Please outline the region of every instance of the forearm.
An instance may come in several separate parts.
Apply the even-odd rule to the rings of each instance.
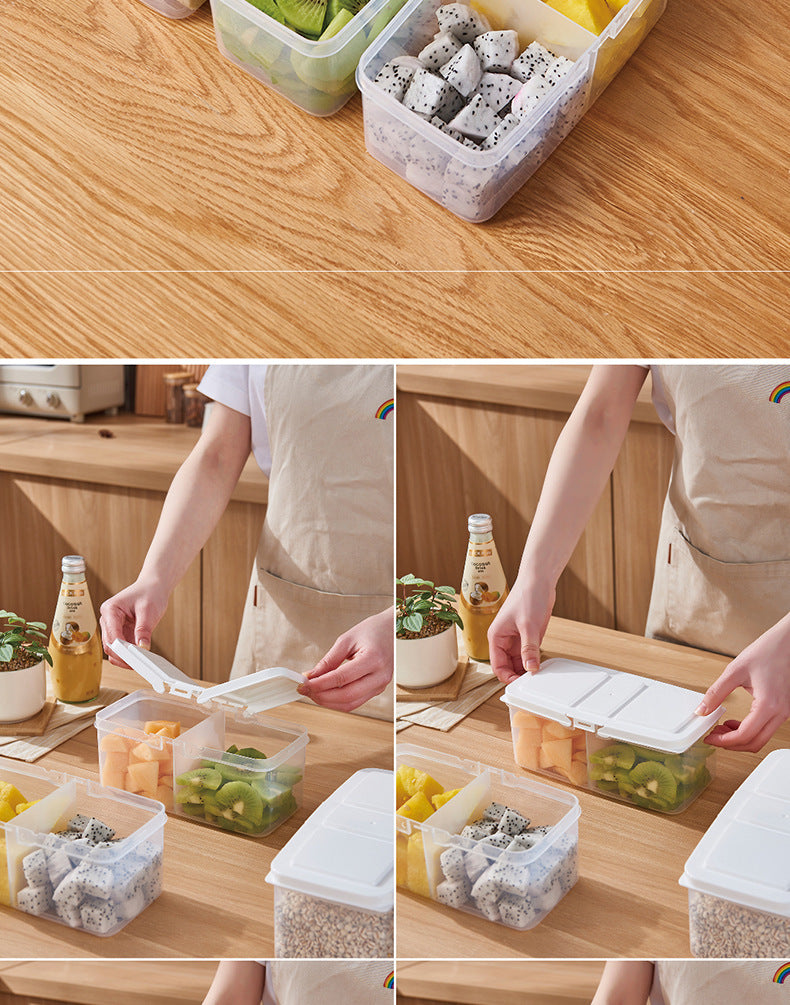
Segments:
[[[653,978],[654,965],[648,961],[611,960],[606,963],[600,983],[591,1005],[647,1005]]]
[[[211,986],[202,1005],[260,1005],[265,983],[265,969],[261,964],[251,961],[233,961],[223,960],[219,964]]]
[[[250,451],[250,418],[221,405],[215,403],[207,426],[197,444],[177,472],[167,494],[156,530],[137,581],[157,584],[169,594],[200,551],[224,512]]]
[[[554,587],[562,571],[566,566],[608,480],[625,437],[637,396],[648,372],[641,366],[601,365],[594,368],[580,397],[558,439],[551,457],[538,504],[521,560],[518,577],[522,581],[540,579],[550,588]]]

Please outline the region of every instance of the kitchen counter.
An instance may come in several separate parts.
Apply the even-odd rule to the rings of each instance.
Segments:
[[[114,417],[103,415],[91,416],[83,423],[1,414],[0,419],[0,471],[161,492],[166,492],[177,470],[199,439],[201,429],[167,423],[162,419],[125,414]],[[251,454],[230,499],[241,502],[266,503],[268,482]]]
[[[564,957],[569,958],[631,957],[662,958],[689,957],[687,890],[677,885],[687,858],[732,793],[769,750],[790,746],[790,724],[785,724],[761,754],[719,751],[714,781],[688,809],[674,816],[643,810],[561,782],[555,784],[579,797],[579,881],[542,922],[530,931],[521,932],[451,909],[405,891],[398,891],[398,958],[422,958],[428,945],[436,958]],[[544,639],[543,651],[640,674],[703,692],[727,664],[728,659],[701,651],[554,618]],[[553,782],[544,775],[523,771],[514,763],[508,712],[499,692],[447,734],[414,725],[398,734],[398,741],[482,762],[530,779]],[[725,701],[727,718],[743,718],[751,698],[740,689]]]
[[[16,0],[0,7],[4,54],[0,74],[4,211],[0,220],[0,332],[8,355],[110,357],[250,355],[384,357],[779,355],[787,343],[785,270],[790,259],[786,173],[790,31],[784,0],[766,0],[745,10],[738,0],[672,1],[654,30],[569,137],[492,221],[476,226],[459,220],[367,155],[359,95],[328,120],[310,117],[219,56],[208,2],[186,21],[170,21],[136,0]]]
[[[169,817],[165,827],[164,888],[161,896],[116,936],[101,938],[7,908],[0,908],[0,947],[7,958],[135,957],[264,958],[273,955],[273,887],[263,881],[274,857],[320,803],[356,770],[367,767],[392,768],[392,725],[384,721],[343,714],[298,701],[266,715],[303,725],[309,732],[302,807],[292,818],[261,840],[232,834],[183,818]],[[98,780],[97,737],[92,725],[35,763],[40,766]],[[105,663],[103,683],[129,691],[147,687],[137,674]]]

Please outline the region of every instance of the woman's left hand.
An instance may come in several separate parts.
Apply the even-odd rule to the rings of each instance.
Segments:
[[[757,752],[768,742],[776,731],[790,716],[790,615],[788,615],[752,643],[728,665],[722,674],[708,690],[696,712],[701,715],[713,710],[737,687],[741,686],[752,695],[752,706],[743,721],[729,720],[716,726],[706,739],[710,744],[727,749]]]
[[[324,707],[349,712],[384,690],[393,676],[394,662],[394,608],[384,612],[367,618],[339,637],[328,652],[306,676],[306,682],[298,686],[298,692]]]

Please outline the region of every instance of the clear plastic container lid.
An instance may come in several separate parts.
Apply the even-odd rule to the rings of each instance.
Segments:
[[[181,671],[163,657],[117,638],[109,647],[139,674],[160,694],[166,691],[174,695],[192,699],[199,705],[215,702],[250,716],[255,715],[298,699],[297,686],[305,680],[303,675],[282,667],[270,668],[207,688],[195,683]]]
[[[317,808],[300,829],[274,858],[266,882],[320,898],[380,913],[392,909],[394,901],[394,775],[392,771],[377,769],[363,769],[354,774]]]
[[[790,917],[790,750],[779,750],[768,754],[727,802],[686,862],[680,885],[699,892],[707,893],[750,907]]]
[[[538,673],[523,675],[508,685],[501,700],[512,707],[522,709],[563,724],[595,733],[601,737],[637,744],[672,753],[683,753],[710,730],[724,711],[723,706],[703,717],[694,714],[702,695],[688,689],[628,673],[568,659],[552,658],[543,663]]]

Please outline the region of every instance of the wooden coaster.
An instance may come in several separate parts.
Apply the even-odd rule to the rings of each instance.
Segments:
[[[12,736],[16,737],[33,736],[40,736],[45,733],[55,706],[55,701],[48,700],[38,714],[24,721],[13,723],[0,723],[0,736]]]
[[[406,688],[397,683],[396,690],[396,700],[407,701],[451,701],[458,698],[469,663],[468,657],[464,652],[459,650],[459,660],[455,671],[449,678],[433,686],[425,688]]]

